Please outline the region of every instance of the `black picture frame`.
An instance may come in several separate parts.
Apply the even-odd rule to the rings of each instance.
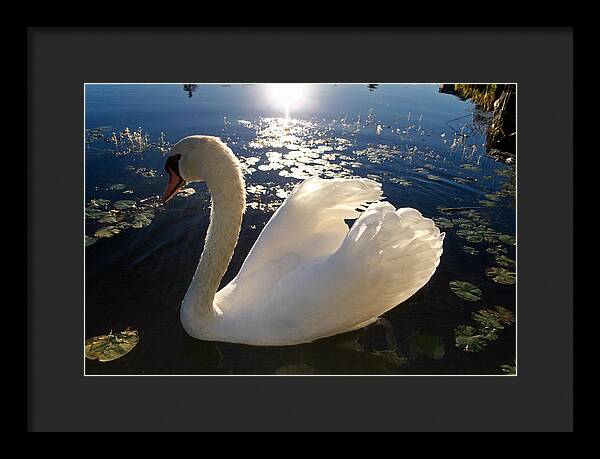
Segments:
[[[27,209],[28,283],[27,428],[31,431],[571,431],[573,423],[573,296],[572,247],[573,225],[573,32],[572,28],[520,29],[337,28],[248,29],[222,28],[146,29],[28,28],[28,204]],[[252,82],[382,82],[505,81],[518,83],[518,278],[518,377],[330,377],[324,378],[210,377],[84,378],[81,354],[84,278],[81,210],[83,205],[83,82],[241,81]]]

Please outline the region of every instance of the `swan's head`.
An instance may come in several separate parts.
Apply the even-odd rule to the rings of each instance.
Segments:
[[[183,138],[173,146],[165,164],[165,170],[169,175],[169,182],[161,200],[164,203],[171,199],[185,184],[192,182],[207,181],[213,177],[217,177],[221,169],[221,165],[225,157],[233,156],[231,150],[217,137],[196,135]]]

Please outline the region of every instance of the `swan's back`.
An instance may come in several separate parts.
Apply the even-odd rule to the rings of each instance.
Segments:
[[[216,299],[224,313],[213,333],[229,341],[260,345],[281,345],[298,344],[352,330],[365,325],[407,299],[426,284],[439,264],[444,236],[431,219],[425,218],[416,210],[408,208],[396,209],[388,202],[376,202],[381,196],[381,186],[374,181],[363,179],[341,179],[327,180],[312,178],[299,185],[273,216],[261,234],[237,277],[218,294]],[[343,220],[357,218],[350,230]]]

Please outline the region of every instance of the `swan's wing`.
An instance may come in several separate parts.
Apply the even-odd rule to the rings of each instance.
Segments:
[[[381,184],[368,179],[322,179],[314,177],[306,180],[297,186],[273,215],[259,236],[241,268],[238,278],[261,273],[284,273],[309,260],[331,254],[339,248],[350,230],[344,220],[357,218],[361,213],[356,209],[364,209],[368,203],[378,201],[382,195]]]
[[[268,295],[268,306],[261,311],[262,319],[265,323],[261,339],[269,339],[273,343],[300,343],[352,330],[369,323],[376,318],[409,298],[429,281],[440,261],[444,237],[431,219],[423,217],[417,210],[409,208],[395,209],[389,202],[378,202],[370,205],[356,221],[337,251],[330,256],[301,265],[281,278]]]

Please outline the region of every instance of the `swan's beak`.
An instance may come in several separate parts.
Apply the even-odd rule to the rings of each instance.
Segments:
[[[166,188],[161,200],[162,203],[166,203],[178,192],[181,187],[185,185],[185,180],[181,176],[179,170],[179,161],[181,157],[180,153],[169,157],[165,164],[165,170],[169,175],[169,180]]]

